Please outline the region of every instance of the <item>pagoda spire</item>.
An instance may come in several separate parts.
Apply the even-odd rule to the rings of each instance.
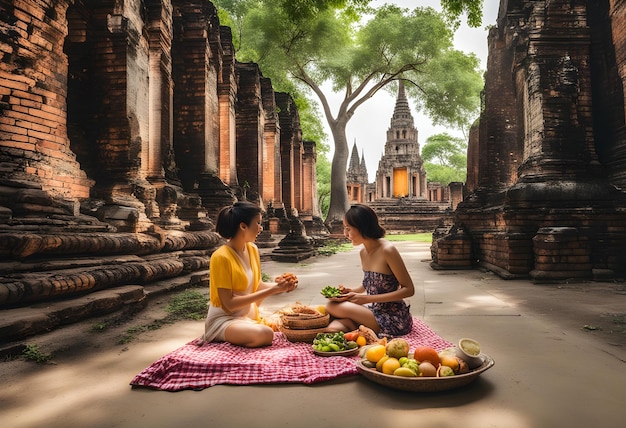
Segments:
[[[350,160],[348,170],[351,171],[358,171],[360,167],[360,164],[358,150],[356,144],[356,138],[355,138],[353,146]]]
[[[412,116],[407,98],[404,84],[404,80],[400,79],[398,87],[398,93],[393,115],[391,119],[391,127],[413,127],[414,122]]]

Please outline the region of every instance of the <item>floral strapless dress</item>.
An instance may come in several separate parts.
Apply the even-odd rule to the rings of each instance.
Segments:
[[[381,329],[380,336],[400,336],[408,334],[411,331],[413,323],[413,318],[409,311],[409,307],[404,300],[389,302],[375,302],[369,305],[370,310],[372,310],[373,314]],[[364,271],[363,285],[367,293],[371,295],[381,294],[393,291],[399,288],[399,283],[396,277],[392,274],[386,274],[369,271]]]

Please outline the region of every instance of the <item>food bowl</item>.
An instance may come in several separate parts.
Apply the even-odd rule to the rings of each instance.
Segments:
[[[301,342],[312,343],[318,333],[322,333],[325,332],[325,328],[303,329],[292,329],[282,325],[277,329],[291,342]]]
[[[374,368],[368,368],[363,365],[361,361],[357,361],[356,365],[357,371],[367,379],[371,381],[387,387],[403,391],[418,392],[436,392],[450,390],[462,387],[475,381],[481,373],[491,368],[495,363],[491,357],[485,354],[480,354],[482,363],[479,367],[464,374],[442,377],[406,377],[387,374],[378,371]]]
[[[481,358],[480,349],[480,344],[476,340],[468,338],[463,338],[459,340],[458,345],[456,349],[456,356],[461,359],[465,361],[470,369],[475,369],[483,364],[483,358]]]
[[[330,315],[328,314],[313,315],[309,314],[295,313],[297,314],[284,314],[281,318],[283,326],[293,330],[306,330],[323,328],[329,325],[330,319]]]

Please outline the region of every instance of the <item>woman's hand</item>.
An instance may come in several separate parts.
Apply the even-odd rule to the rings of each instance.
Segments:
[[[328,300],[339,303],[344,302],[349,302],[357,304],[362,305],[369,303],[368,296],[365,294],[352,292],[351,290],[340,296],[331,298]]]
[[[348,301],[352,303],[360,305],[364,305],[370,302],[368,294],[350,292],[346,294],[347,298],[345,301]]]
[[[295,274],[289,273],[285,273],[275,278],[276,288],[279,289],[278,293],[286,292],[290,292],[296,289],[298,285],[298,280]]]

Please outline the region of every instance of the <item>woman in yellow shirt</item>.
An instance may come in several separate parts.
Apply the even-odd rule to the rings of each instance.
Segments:
[[[271,345],[273,338],[273,331],[269,326],[259,323],[258,306],[267,297],[276,294],[293,291],[297,286],[297,279],[286,279],[279,275],[274,283],[261,282],[260,254],[254,242],[257,236],[262,230],[260,207],[250,202],[242,201],[222,209],[217,217],[216,232],[228,241],[213,253],[210,260],[210,302],[205,327],[204,342],[225,341],[235,345],[246,347],[258,347]]]

